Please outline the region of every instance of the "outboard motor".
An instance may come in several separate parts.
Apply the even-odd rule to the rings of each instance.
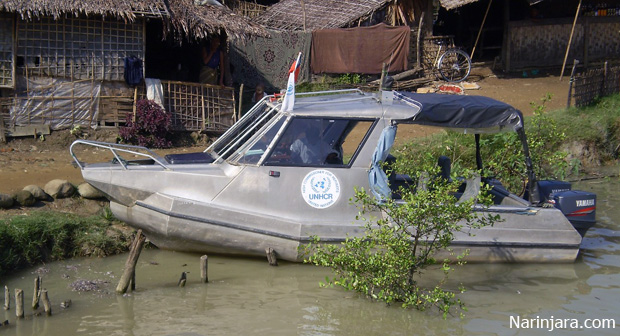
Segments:
[[[596,209],[596,194],[584,191],[576,190],[571,190],[571,183],[562,181],[550,180],[537,181],[541,202],[551,204],[562,211],[562,212],[575,228],[580,233],[582,237],[586,234],[587,230],[593,226],[596,221],[595,217]]]

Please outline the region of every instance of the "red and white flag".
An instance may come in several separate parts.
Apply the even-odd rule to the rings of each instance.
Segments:
[[[299,74],[300,68],[301,53],[300,51],[296,60],[292,65],[289,70],[289,75],[286,92],[282,104],[282,111],[292,111],[294,106],[295,94],[295,83]]]

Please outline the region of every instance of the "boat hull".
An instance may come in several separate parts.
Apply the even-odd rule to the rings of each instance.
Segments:
[[[272,248],[279,259],[297,262],[303,261],[304,256],[300,248],[309,243],[310,237],[316,235],[326,243],[340,244],[349,236],[360,236],[364,230],[358,225],[343,223],[304,223],[255,215],[242,214],[220,209],[210,208],[205,204],[191,203],[191,209],[186,207],[187,201],[174,199],[163,195],[154,195],[137,203],[130,207],[111,201],[111,209],[116,217],[142,230],[151,242],[160,248],[179,251],[247,256],[264,256],[266,248]],[[537,209],[527,214],[514,212],[501,213],[503,221],[489,227],[462,231],[457,233],[449,252],[441,252],[436,258],[454,260],[457,255],[468,251],[465,261],[483,263],[550,263],[573,262],[578,255],[581,237],[557,209]],[[541,221],[548,223],[540,227]],[[552,220],[555,224],[549,225]]]

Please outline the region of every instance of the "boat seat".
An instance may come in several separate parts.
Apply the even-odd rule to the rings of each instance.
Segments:
[[[478,173],[471,178],[465,180],[466,185],[463,193],[457,202],[459,204],[469,200],[478,196],[480,192],[481,182],[481,178]]]
[[[167,161],[171,164],[202,164],[215,162],[214,161],[213,157],[209,154],[205,152],[194,152],[196,153],[173,154],[169,154],[164,157],[166,161]]]

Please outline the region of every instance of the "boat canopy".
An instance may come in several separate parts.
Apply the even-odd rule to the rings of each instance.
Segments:
[[[477,96],[453,95],[427,93],[422,94],[407,92],[394,92],[394,99],[420,107],[420,111],[410,118],[405,120],[399,120],[398,123],[415,124],[457,129],[462,129],[464,133],[495,133],[503,131],[520,131],[523,127],[523,117],[521,112],[508,104],[487,97]]]

